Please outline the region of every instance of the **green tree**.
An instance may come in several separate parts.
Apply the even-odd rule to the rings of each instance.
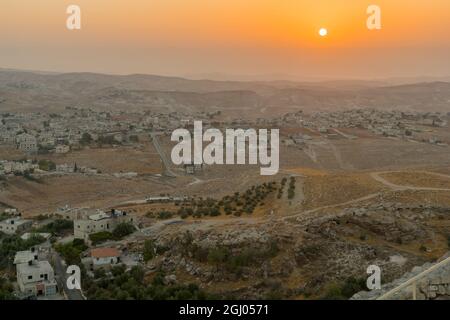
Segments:
[[[86,133],[83,133],[81,138],[80,140],[80,144],[84,145],[88,145],[92,143],[93,140],[91,135],[89,133],[85,132]]]
[[[217,248],[213,248],[209,250],[207,258],[207,261],[212,264],[215,264],[217,267],[226,260],[229,255],[229,251],[227,248],[223,247],[219,247]]]
[[[53,161],[47,160],[41,160],[38,162],[39,168],[40,170],[49,171],[54,171],[56,169],[56,165]]]
[[[135,227],[130,223],[121,223],[117,225],[117,227],[113,230],[112,234],[114,237],[115,238],[119,240],[135,231]]]
[[[144,246],[143,253],[144,261],[146,262],[154,258],[155,254],[155,246],[153,240],[147,240],[144,242]]]

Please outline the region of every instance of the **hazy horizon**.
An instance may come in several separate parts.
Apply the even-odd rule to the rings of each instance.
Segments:
[[[430,1],[421,0],[375,1],[382,9],[382,30],[370,31],[366,28],[366,10],[371,1],[349,0],[343,5],[341,1],[327,0],[293,2],[268,0],[240,2],[236,0],[217,2],[194,0],[187,3],[181,0],[144,2],[140,0],[124,1],[76,1],[81,9],[82,30],[66,30],[66,10],[71,1],[24,1],[4,0],[0,14],[1,27],[0,60],[4,68],[61,72],[88,72],[112,74],[152,74],[196,78],[208,75],[239,79],[264,78],[274,80],[350,79],[373,80],[392,78],[431,77],[448,77],[450,73],[450,3],[444,0]],[[318,30],[322,27],[328,28],[328,37],[319,37]]]
[[[125,73],[103,72],[96,72],[88,70],[79,70],[75,71],[67,70],[46,70],[42,69],[38,70],[9,67],[0,66],[0,71],[22,72],[40,74],[97,74],[111,76],[132,76],[136,75],[162,77],[175,78],[190,80],[228,81],[243,82],[281,82],[285,81],[289,82],[320,83],[339,81],[346,82],[377,82],[389,84],[402,84],[426,82],[450,82],[450,75],[437,76],[421,75],[406,77],[384,77],[374,78],[352,77],[323,77],[317,76],[303,77],[290,74],[231,74],[216,72],[192,74],[171,74],[149,73]]]

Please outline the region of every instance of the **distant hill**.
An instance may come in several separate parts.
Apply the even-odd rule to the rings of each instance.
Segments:
[[[165,111],[190,110],[208,110],[208,108],[259,109],[270,107],[298,107],[306,111],[325,110],[335,110],[345,108],[373,108],[404,109],[428,111],[450,111],[450,82],[430,82],[391,86],[382,81],[362,81],[352,80],[317,82],[271,81],[235,81],[193,80],[177,77],[135,74],[131,75],[111,75],[91,73],[51,73],[0,69],[0,111],[31,111],[54,112],[68,106],[90,107],[100,109],[121,109]]]

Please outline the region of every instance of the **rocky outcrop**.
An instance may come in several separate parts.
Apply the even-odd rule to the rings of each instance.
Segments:
[[[416,288],[416,299],[420,300],[441,299],[450,299],[450,262],[423,276],[424,277],[417,281]],[[421,266],[414,267],[411,271],[405,274],[400,278],[392,282],[382,286],[381,290],[363,291],[356,294],[350,299],[355,300],[374,300],[380,297],[384,294],[408,281],[410,279],[430,269],[434,265],[446,259],[450,258],[450,252],[435,263],[427,263]],[[398,300],[408,300],[413,298],[412,286],[408,286],[389,297],[389,299]]]

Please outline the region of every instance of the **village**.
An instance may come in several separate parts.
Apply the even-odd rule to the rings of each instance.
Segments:
[[[85,271],[93,277],[96,270],[109,270],[115,266],[122,265],[129,269],[143,263],[143,255],[138,253],[128,253],[125,238],[137,230],[138,221],[132,216],[122,211],[112,209],[108,211],[81,209],[74,209],[65,207],[59,210],[53,214],[32,219],[23,219],[17,209],[8,208],[1,214],[0,232],[8,237],[19,237],[17,241],[27,248],[14,253],[6,264],[12,263],[16,270],[17,279],[14,283],[14,295],[19,299],[70,299],[73,292],[67,293],[66,280],[67,276],[66,271],[69,264],[75,263],[82,264]]]
[[[199,243],[206,232],[220,232],[215,227],[229,224],[234,227],[253,223],[253,217],[263,217],[262,222],[281,213],[290,214],[307,209],[315,195],[309,194],[310,189],[295,181],[312,182],[311,178],[285,166],[273,182],[251,178],[237,191],[224,179],[220,185],[220,168],[195,163],[177,167],[168,160],[170,134],[179,127],[194,131],[194,121],[201,120],[204,128],[279,128],[281,145],[294,155],[304,154],[315,162],[321,146],[331,146],[337,142],[356,144],[363,139],[398,141],[405,144],[424,144],[437,152],[449,146],[446,131],[450,115],[442,113],[404,112],[356,109],[337,112],[316,112],[308,114],[299,111],[263,119],[235,119],[216,112],[189,115],[182,112],[174,113],[105,112],[68,107],[61,114],[3,114],[0,129],[1,146],[20,152],[0,159],[0,175],[7,200],[0,209],[0,266],[2,274],[0,289],[5,288],[17,299],[91,299],[126,298],[130,293],[135,297],[159,297],[163,286],[173,288],[165,293],[168,299],[179,293],[205,297],[206,293],[198,287],[191,285],[191,281],[209,283],[219,262],[226,265],[219,282],[233,281],[234,275],[263,259],[275,259],[280,249],[273,247],[272,237],[283,244],[284,234],[266,236],[258,231],[254,245],[264,244],[254,248],[251,254],[237,250],[236,257],[222,247],[202,248],[190,243],[190,231],[194,230]],[[144,149],[152,143],[154,147],[154,159],[140,157],[137,163],[165,167],[150,173],[112,168],[105,172],[95,160],[82,165],[68,156],[85,151],[88,158],[95,152],[106,150],[115,158],[127,149]],[[53,202],[35,190],[45,188],[56,178],[66,182],[80,178],[105,180],[104,184],[76,199],[59,197],[64,186],[50,194]],[[82,272],[82,290],[69,290],[66,285],[69,265],[80,265]],[[9,184],[21,187],[28,183],[34,200],[27,202],[28,192],[19,199],[17,191],[8,195]],[[172,230],[166,237],[181,237],[172,248],[169,243],[154,245],[165,229]],[[389,241],[408,243],[424,235],[418,233],[414,239],[403,233],[389,236]],[[179,287],[177,268],[186,269],[185,287]],[[232,230],[225,241],[245,241],[237,230]],[[364,173],[372,183],[385,182],[381,176]],[[97,203],[115,183],[120,187],[101,202]],[[135,193],[130,192],[130,185],[145,180],[144,189],[137,187]],[[439,254],[425,246],[418,254]],[[219,185],[217,193],[211,193],[208,182]],[[445,182],[441,188],[432,185],[429,191],[447,190]],[[85,181],[81,179],[75,190],[82,192]],[[122,168],[129,168],[130,160],[126,154]],[[345,164],[336,151],[336,161],[345,169]],[[87,196],[93,195],[88,205],[81,201]],[[45,207],[33,206],[37,201],[45,201]],[[399,186],[386,183],[389,188],[403,190]],[[373,196],[378,194],[380,186],[374,186]],[[246,171],[239,169],[237,176],[245,176]],[[108,287],[108,281],[118,282],[112,287]],[[366,235],[356,235],[357,239],[365,239]],[[185,235],[177,229],[190,230]],[[249,288],[249,297],[256,297]],[[421,213],[429,208],[419,207]],[[253,235],[245,227],[246,235]],[[278,217],[282,222],[288,217]],[[161,274],[162,269],[171,271]]]
[[[27,114],[19,113],[15,114],[5,113],[1,115],[0,138],[2,145],[11,145],[28,154],[41,154],[52,153],[63,154],[72,150],[76,150],[91,143],[119,145],[137,143],[137,135],[149,130],[166,132],[168,134],[176,128],[182,127],[193,115],[185,117],[179,113],[163,114],[112,112],[97,112],[89,109],[68,107],[60,114],[31,113]]]
[[[57,114],[19,114],[6,113],[1,115],[0,138],[2,145],[10,145],[27,154],[46,154],[50,153],[63,154],[88,146],[94,143],[98,145],[132,145],[138,143],[140,134],[154,132],[168,136],[175,130],[179,128],[186,128],[193,130],[194,120],[201,121],[205,129],[215,127],[222,128],[226,127],[245,128],[266,126],[272,128],[281,128],[295,126],[309,130],[313,133],[323,134],[327,137],[340,136],[350,139],[355,139],[355,135],[343,133],[340,129],[351,129],[356,128],[365,130],[376,135],[392,137],[444,146],[449,143],[432,134],[433,128],[443,128],[447,126],[450,115],[438,112],[430,113],[418,112],[384,111],[369,109],[356,109],[333,112],[316,112],[309,114],[304,114],[301,110],[294,113],[287,113],[277,117],[250,119],[232,119],[221,117],[220,112],[200,112],[196,114],[179,112],[173,113],[127,113],[123,111],[117,112],[101,112],[83,108],[67,107],[63,113]],[[294,143],[309,139],[308,133],[303,135],[286,137]],[[429,133],[426,138],[422,137],[425,133]]]
[[[433,134],[433,129],[444,128],[448,125],[450,114],[440,113],[427,113],[377,110],[373,109],[354,109],[334,112],[316,112],[306,117],[302,112],[288,113],[274,120],[261,119],[260,123],[285,126],[296,125],[309,130],[311,133],[298,134],[289,136],[284,142],[288,145],[299,146],[304,146],[308,141],[313,139],[314,134],[319,134],[328,139],[342,138],[347,139],[358,139],[357,134],[351,133],[355,129],[366,131],[367,133],[382,137],[398,139],[413,142],[427,143],[443,147],[448,146],[448,142]],[[350,132],[344,132],[340,129],[343,129]]]

